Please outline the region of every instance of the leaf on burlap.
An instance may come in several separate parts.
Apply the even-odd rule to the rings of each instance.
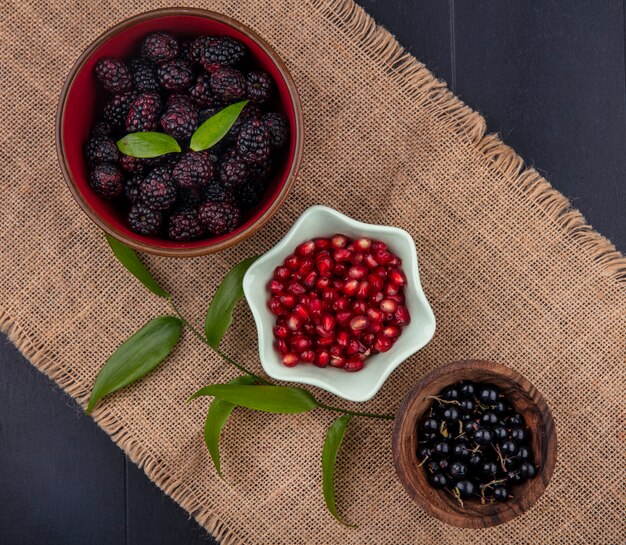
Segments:
[[[121,242],[106,234],[107,241],[118,261],[149,290],[156,295],[160,297],[169,298],[170,294],[163,289],[151,275],[134,250]]]
[[[341,520],[337,512],[335,501],[334,473],[337,455],[339,449],[343,440],[347,426],[351,418],[351,415],[343,415],[333,422],[329,428],[326,437],[323,448],[322,459],[323,493],[325,502],[328,510],[333,516],[338,521],[349,526],[354,527],[354,525],[347,524]]]
[[[205,336],[210,346],[215,349],[218,348],[224,335],[228,329],[232,321],[232,313],[234,308],[237,303],[243,296],[243,278],[247,270],[259,256],[253,256],[244,260],[231,269],[220,284],[208,308],[205,319]]]
[[[236,406],[229,402],[219,398],[215,398],[211,404],[207,413],[204,430],[204,439],[216,469],[219,476],[222,477],[220,460],[219,443],[221,432],[230,415]],[[230,381],[229,384],[234,385],[252,385],[255,381],[254,377],[246,376],[241,376]]]
[[[133,383],[147,374],[166,358],[179,341],[183,324],[179,318],[172,316],[161,316],[151,320],[122,344],[109,358],[96,378],[86,412],[90,413],[100,400],[107,395]]]
[[[248,104],[249,100],[240,101],[224,108],[212,116],[199,126],[193,134],[190,141],[190,149],[197,152],[208,149],[220,141],[228,132],[232,127],[236,121],[244,107]]]
[[[315,409],[318,405],[316,401],[308,391],[298,387],[276,386],[254,386],[223,384],[213,384],[200,389],[191,396],[188,401],[204,396],[213,396],[240,406],[255,410],[273,413],[284,414],[302,413]]]

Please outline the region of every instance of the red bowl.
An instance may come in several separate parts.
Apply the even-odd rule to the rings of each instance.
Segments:
[[[80,206],[95,223],[111,236],[139,250],[161,255],[182,257],[203,255],[232,246],[254,233],[277,211],[293,185],[301,160],[304,139],[302,109],[295,85],[284,63],[269,45],[253,31],[229,17],[205,10],[189,8],[168,8],[143,13],[121,22],[98,37],[81,55],[71,70],[62,90],[56,118],[56,136],[57,152],[62,171],[70,190]],[[262,202],[246,215],[241,225],[231,233],[206,239],[181,243],[160,238],[136,234],[128,228],[123,214],[114,203],[104,200],[94,193],[89,186],[87,166],[83,154],[83,148],[105,95],[94,75],[94,66],[101,57],[110,56],[124,58],[134,52],[145,35],[156,30],[165,30],[181,37],[192,37],[204,34],[223,35],[238,39],[246,45],[256,66],[268,72],[276,83],[278,101],[289,122],[290,130],[289,144],[277,158],[277,168]]]

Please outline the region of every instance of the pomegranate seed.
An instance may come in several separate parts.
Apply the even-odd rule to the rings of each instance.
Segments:
[[[365,280],[362,280],[359,284],[359,286],[356,293],[356,297],[362,299],[366,298],[369,294],[369,282]]]
[[[395,312],[398,307],[398,306],[397,302],[391,299],[385,299],[380,302],[380,308],[383,312],[387,313],[391,313]]]
[[[397,255],[392,254],[392,257],[389,263],[389,265],[393,266],[394,267],[399,267],[402,263],[401,259],[396,256]]]
[[[368,329],[368,331],[373,333],[377,333],[383,328],[382,321],[378,320],[372,320]]]
[[[364,257],[364,261],[367,267],[371,269],[374,269],[378,267],[378,263],[372,255],[373,254],[367,253]]]
[[[280,354],[286,354],[289,350],[288,346],[285,340],[283,339],[279,339],[275,342],[275,346],[277,350]]]
[[[283,306],[278,298],[274,297],[272,297],[269,302],[269,308],[272,313],[273,314],[277,316],[284,314],[285,310],[284,306]]]
[[[364,363],[363,359],[359,356],[356,355],[351,357],[346,361],[344,366],[344,370],[350,372],[356,372],[362,370],[364,367]]]
[[[391,348],[392,344],[391,340],[383,336],[377,336],[374,344],[374,348],[379,352],[385,352],[389,350]]]
[[[304,321],[300,315],[293,313],[288,316],[287,321],[287,327],[292,331],[298,331],[303,326]]]
[[[338,296],[338,291],[334,288],[329,287],[329,288],[324,289],[322,294],[323,300],[329,304],[330,305]]]
[[[338,249],[334,251],[333,258],[336,261],[348,261],[352,258],[352,253],[349,249],[345,248],[341,248],[343,249]]]
[[[334,345],[329,349],[331,356],[342,356],[343,354],[343,349],[341,346],[337,345]]]
[[[370,324],[370,320],[366,316],[360,315],[362,316],[357,316],[353,318],[350,322],[350,328],[354,331],[358,331],[366,329]]]
[[[323,276],[318,278],[316,282],[316,286],[317,290],[322,291],[330,285],[330,279],[327,277],[323,277]]]
[[[331,239],[331,244],[332,248],[337,249],[342,249],[346,247],[348,243],[348,240],[346,236],[339,234],[335,234]]]
[[[299,361],[299,359],[297,355],[293,353],[288,353],[283,355],[283,364],[288,367],[293,367],[297,365]]]
[[[385,295],[390,296],[396,295],[399,293],[400,289],[399,285],[397,285],[393,283],[386,283],[384,287],[384,291]]]
[[[315,259],[315,263],[317,268],[319,272],[322,276],[328,276],[333,266],[333,263],[328,252],[324,251],[318,254]]]
[[[315,286],[317,278],[318,278],[318,273],[314,271],[311,271],[303,278],[302,283],[303,285],[308,288],[312,288]]]
[[[319,350],[316,355],[316,360],[315,358],[314,364],[319,367],[325,367],[329,364],[330,360],[330,355],[328,351],[324,350]]]
[[[294,314],[298,315],[303,321],[304,322],[310,319],[310,315],[308,309],[304,304],[300,303],[294,308]]]
[[[382,321],[383,317],[383,312],[375,308],[369,307],[367,310],[367,316],[373,321]]]
[[[374,274],[384,280],[387,276],[387,272],[385,268],[381,266],[377,266],[373,271],[373,275]]]
[[[284,339],[288,337],[289,333],[288,328],[284,325],[278,325],[274,326],[273,331],[275,337],[280,339]]]
[[[390,253],[385,250],[379,250],[374,252],[374,258],[380,266],[381,265],[387,265],[390,261],[392,257]]]
[[[322,336],[318,337],[316,340],[316,345],[320,347],[329,347],[335,344],[335,339],[333,335],[331,334],[332,335],[326,337]],[[319,331],[316,327],[316,329],[319,334]]]
[[[316,359],[316,355],[314,351],[310,350],[306,350],[300,354],[300,357],[303,362],[309,363],[313,363]]]
[[[405,298],[403,294],[399,294],[395,295],[392,295],[388,297],[388,298],[393,300],[400,304],[402,304],[405,302]]]
[[[312,240],[305,242],[301,244],[296,248],[296,252],[299,256],[306,257],[312,255],[315,249],[315,242]]]
[[[364,259],[364,254],[360,252],[353,252],[352,256],[350,260],[353,265],[359,265],[363,263]]]
[[[282,294],[279,299],[282,304],[287,308],[291,309],[292,308],[296,305],[298,300],[297,299],[295,295],[291,294]]]
[[[348,296],[352,296],[356,294],[359,284],[358,280],[352,279],[351,279],[346,282],[345,282],[342,292]]]
[[[394,268],[388,273],[388,277],[390,281],[399,286],[404,286],[406,283],[406,277],[403,272],[396,268]]]
[[[362,265],[353,265],[348,271],[348,276],[353,279],[360,279],[364,278],[367,274],[368,271],[366,267]]]
[[[284,284],[281,282],[277,280],[274,279],[269,282],[268,286],[269,290],[271,293],[276,295],[281,293],[285,288]]]
[[[336,321],[338,325],[343,327],[347,327],[349,323],[353,316],[352,312],[347,311],[343,311],[341,312],[337,312],[335,316]]]
[[[315,331],[315,326],[314,324],[310,322],[306,322],[303,327],[303,329],[304,333],[310,337],[314,335],[316,330]]]
[[[294,335],[289,339],[289,343],[292,347],[296,353],[301,353],[306,350],[310,348],[312,344],[311,340],[307,337],[303,335]]]
[[[333,268],[333,273],[337,276],[343,277],[346,273],[348,269],[349,268],[345,265],[341,264],[336,264]]]
[[[326,250],[330,248],[330,242],[328,239],[322,238],[318,238],[314,239],[315,249],[319,251],[324,250]]]
[[[356,339],[350,339],[346,348],[346,354],[350,355],[363,352],[365,351],[365,346],[362,344]]]
[[[315,299],[310,302],[309,306],[309,310],[312,318],[316,318],[321,317],[323,308],[323,304],[321,300],[317,299]]]
[[[342,290],[344,285],[344,281],[340,279],[336,279],[332,281],[333,287],[339,290]]]
[[[302,260],[302,261],[299,268],[298,269],[297,274],[304,278],[308,273],[312,271],[314,267],[314,263],[312,259],[308,258],[306,258]]]
[[[291,274],[288,268],[284,266],[279,266],[275,268],[274,273],[274,278],[278,280],[284,280],[282,281],[289,279]]]
[[[370,297],[370,301],[374,304],[377,304],[381,302],[384,298],[384,297],[383,293],[379,291],[380,292],[376,292],[373,296]]]
[[[333,304],[333,309],[338,311],[347,310],[350,304],[350,302],[349,298],[345,296],[340,296]]]
[[[287,268],[291,270],[296,270],[299,268],[300,264],[300,258],[294,254],[286,258],[285,262],[284,263]]]
[[[376,339],[376,337],[374,333],[369,333],[369,332],[362,336],[361,340],[365,346],[369,346],[371,347],[374,343]]]
[[[390,338],[394,338],[399,336],[400,332],[398,328],[390,325],[385,327],[382,331],[382,333],[385,337]]]
[[[371,290],[374,292],[382,290],[384,286],[384,282],[382,278],[374,274],[369,274],[367,278],[369,283],[370,283]]]
[[[367,306],[364,301],[354,301],[351,308],[354,314],[356,315],[360,315],[365,314],[367,310]]]
[[[332,333],[334,329],[335,325],[335,317],[329,314],[325,314],[322,318],[321,325],[323,329],[327,332]]]
[[[360,239],[355,240],[354,245],[355,248],[361,251],[366,251],[370,249],[372,245],[372,243],[370,239],[366,238],[358,238]]]
[[[400,304],[395,312],[395,316],[396,324],[401,327],[409,323],[410,321],[410,316],[407,308]]]
[[[330,361],[330,365],[334,367],[341,368],[345,367],[345,359],[343,356],[339,355],[331,355]]]
[[[336,340],[338,345],[342,347],[346,347],[348,344],[349,339],[349,335],[347,331],[340,331],[337,335]]]
[[[384,242],[380,241],[374,241],[372,244],[372,249],[374,252],[379,251],[383,251],[387,250],[387,246]]]
[[[300,283],[296,281],[292,281],[288,284],[287,289],[287,291],[297,296],[304,295],[306,292],[306,288]]]

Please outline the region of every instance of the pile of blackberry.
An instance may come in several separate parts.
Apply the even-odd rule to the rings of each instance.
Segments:
[[[417,455],[428,476],[433,487],[445,489],[463,505],[463,499],[475,499],[484,504],[508,500],[512,495],[512,487],[534,477],[537,472],[530,446],[530,432],[521,416],[494,385],[483,383],[460,382],[445,389],[436,396],[432,396],[433,402],[418,425],[418,448]]]
[[[95,67],[95,75],[109,95],[85,145],[85,155],[90,173],[90,184],[95,194],[120,204],[131,230],[144,235],[162,236],[178,242],[225,234],[234,230],[263,198],[280,150],[288,140],[288,124],[275,96],[275,85],[270,75],[255,68],[246,47],[234,38],[219,36],[201,36],[186,42],[164,31],[148,34],[140,44],[136,58],[122,60],[108,57],[99,60]],[[150,159],[141,159],[120,154],[115,141],[129,133],[139,131],[162,131],[176,139],[183,151]],[[210,117],[228,105],[246,99],[250,99],[229,133],[212,148],[197,153],[189,149],[189,140],[196,129]]]

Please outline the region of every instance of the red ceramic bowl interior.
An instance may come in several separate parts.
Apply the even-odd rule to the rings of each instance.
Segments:
[[[287,181],[296,150],[296,114],[293,101],[286,83],[279,69],[265,50],[251,38],[226,23],[198,15],[180,15],[157,15],[153,18],[132,23],[128,26],[120,25],[119,30],[94,51],[78,70],[68,92],[64,114],[61,120],[60,134],[68,168],[77,190],[83,198],[88,207],[112,229],[137,242],[157,248],[172,249],[188,249],[205,247],[232,238],[258,221],[277,198]],[[101,57],[110,56],[124,59],[137,53],[140,42],[145,35],[156,30],[166,30],[183,39],[205,34],[214,35],[224,35],[236,38],[246,45],[252,59],[251,65],[266,71],[273,77],[277,88],[277,98],[274,107],[284,112],[290,124],[290,141],[280,154],[274,155],[275,171],[263,201],[246,214],[241,225],[233,232],[220,236],[182,243],[159,238],[136,234],[127,227],[123,212],[116,203],[107,201],[94,194],[88,184],[88,173],[83,154],[83,147],[88,138],[90,130],[107,97],[94,75],[94,66]]]

